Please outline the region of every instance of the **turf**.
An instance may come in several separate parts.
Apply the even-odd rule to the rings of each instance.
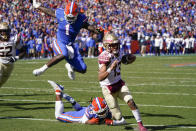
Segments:
[[[98,66],[97,63],[97,58],[92,59],[84,59],[88,67],[86,74],[82,74],[76,73],[76,81],[69,80],[67,76],[67,72],[64,66],[65,62],[63,61],[48,70],[42,75],[38,77],[33,76],[32,73],[33,69],[38,68],[49,60],[20,60],[15,63],[15,67],[10,78],[3,86],[0,90],[0,130],[5,131],[52,131],[56,130],[77,131],[109,131],[132,130],[137,130],[137,126],[132,114],[127,105],[123,101],[119,101],[122,112],[128,124],[121,126],[92,125],[88,125],[64,123],[56,121],[54,115],[54,104],[55,96],[53,90],[47,82],[47,80],[52,80],[65,86],[65,90],[63,91],[73,96],[82,106],[87,106],[91,97],[102,96],[97,77]],[[134,99],[140,110],[143,122],[149,130],[155,130],[192,131],[196,130],[196,66],[194,65],[196,62],[196,55],[186,55],[184,56],[164,56],[158,57],[152,56],[143,57],[137,56],[137,60],[131,65],[122,65],[122,69],[121,73],[123,80],[125,80],[132,93]],[[69,103],[64,102],[65,111],[73,110]],[[171,66],[173,65],[181,65],[179,66]]]

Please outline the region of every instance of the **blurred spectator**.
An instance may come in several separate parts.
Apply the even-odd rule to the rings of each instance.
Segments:
[[[171,43],[169,51],[169,54],[176,54],[176,50],[175,41],[176,38],[181,39],[185,37],[190,37],[192,45],[189,49],[189,51],[185,51],[179,43],[179,51],[184,50],[184,53],[195,53],[196,23],[196,4],[195,0],[129,0],[120,0],[122,1],[114,0],[83,0],[79,2],[81,12],[86,14],[89,18],[91,24],[97,24],[97,27],[101,27],[105,32],[112,31],[119,37],[124,37],[125,39],[129,39],[129,34],[133,32],[138,32],[138,37],[141,31],[142,32],[152,38],[152,34],[163,36],[163,45],[161,48],[163,52],[161,53],[166,53],[166,48],[168,48],[165,42],[167,34],[171,39]],[[0,21],[4,21],[9,23],[12,29],[12,35],[13,35],[19,32],[23,34],[22,38],[21,43],[26,44],[26,38],[30,38],[31,35],[37,38],[41,35],[43,40],[47,34],[51,37],[53,37],[53,32],[56,32],[57,27],[55,19],[36,10],[35,11],[31,4],[28,0],[21,1],[19,0],[10,1],[12,0],[4,0],[0,2]],[[61,7],[65,8],[65,1],[50,0],[48,1],[42,0],[38,0],[46,7],[54,9]],[[90,35],[86,31],[82,30],[81,33],[86,35],[86,37]],[[101,50],[101,43],[100,39],[97,42]],[[47,55],[47,47],[45,44],[44,50]],[[84,51],[85,57],[88,50],[86,47]],[[183,45],[187,48],[186,46],[183,41]],[[49,56],[53,56],[50,52]],[[48,58],[48,55],[43,56]],[[126,48],[129,46],[125,46],[125,50]],[[101,38],[101,36],[97,37]]]

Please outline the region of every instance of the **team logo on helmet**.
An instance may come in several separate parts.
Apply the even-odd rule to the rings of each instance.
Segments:
[[[119,53],[120,45],[120,43],[116,35],[112,33],[107,33],[106,35],[105,33],[103,40],[103,44],[104,48],[110,52],[110,53],[117,54]],[[111,49],[114,47],[116,47],[116,49]]]
[[[65,18],[67,21],[68,22],[71,24],[75,22],[77,18],[78,14],[78,6],[75,1],[71,1],[73,2],[68,2],[64,11],[65,13]]]
[[[97,117],[104,118],[105,118],[108,112],[108,108],[106,103],[104,99],[100,97],[95,97],[97,98],[94,98],[92,102],[93,112],[99,116]]]
[[[0,24],[0,39],[4,41],[8,41],[10,37],[10,29],[8,23],[4,22],[3,22],[1,23]]]

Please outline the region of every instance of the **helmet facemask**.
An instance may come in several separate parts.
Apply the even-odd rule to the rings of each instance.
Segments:
[[[103,39],[103,44],[105,49],[111,53],[115,55],[119,55],[118,54],[120,50],[120,43],[118,39],[114,34],[110,33],[109,33],[105,35]]]
[[[71,24],[72,24],[76,21],[78,14],[75,16],[71,14],[69,14],[65,16],[66,21]]]
[[[108,112],[108,107],[104,99],[100,97],[95,97],[97,98],[94,98],[92,102],[93,112],[95,114],[100,118],[105,118],[107,116]]]
[[[69,2],[66,6],[65,11],[64,9],[65,14],[65,18],[68,23],[72,24],[76,21],[78,14],[78,5],[73,1],[71,2]]]
[[[106,118],[106,117],[108,113],[108,107],[106,106],[105,108],[101,109],[98,111],[94,111],[95,115],[96,113],[98,117],[101,118]]]

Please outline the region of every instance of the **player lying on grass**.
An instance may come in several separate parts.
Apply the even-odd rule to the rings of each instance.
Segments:
[[[125,124],[121,121],[112,120],[111,118],[112,116],[106,103],[104,99],[100,97],[95,97],[92,101],[92,102],[89,106],[85,107],[80,106],[80,104],[78,103],[70,96],[69,95],[62,92],[64,88],[64,87],[58,84],[53,81],[48,80],[49,84],[54,88],[56,96],[55,109],[55,116],[57,120],[69,123],[73,123],[92,124],[101,124],[114,125],[118,125]],[[64,106],[62,101],[62,97],[63,98],[72,104],[72,105],[75,110],[75,111],[64,112]]]

